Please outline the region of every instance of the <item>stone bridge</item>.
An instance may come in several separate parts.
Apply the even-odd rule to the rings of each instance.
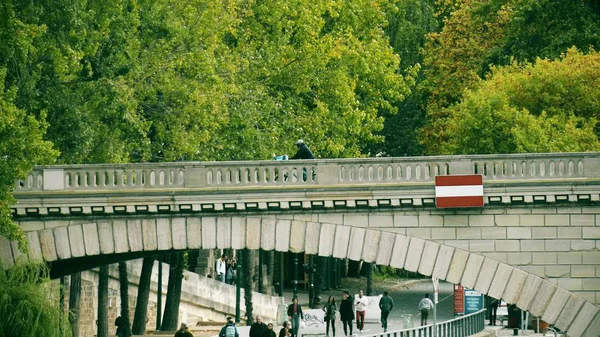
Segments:
[[[14,216],[26,233],[30,248],[28,257],[19,252],[15,243],[0,242],[0,258],[9,265],[19,258],[42,259],[51,263],[58,274],[93,267],[101,261],[129,259],[163,251],[221,248],[243,248],[298,252],[373,262],[417,272],[471,288],[515,304],[574,336],[600,336],[600,330],[600,170],[600,153],[573,153],[567,154],[496,155],[291,161],[135,164],[37,167],[24,181],[17,182],[15,188],[19,203],[13,209]],[[485,207],[469,209],[439,209],[435,208],[434,175],[481,174],[484,179]]]

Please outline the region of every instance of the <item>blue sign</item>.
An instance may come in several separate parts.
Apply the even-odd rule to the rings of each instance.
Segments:
[[[465,289],[465,314],[468,314],[476,312],[482,309],[483,309],[483,295],[479,292],[472,290]]]

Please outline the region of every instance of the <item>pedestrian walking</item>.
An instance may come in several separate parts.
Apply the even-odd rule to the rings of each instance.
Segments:
[[[180,329],[175,333],[174,337],[193,337],[193,334],[189,331],[188,326],[184,323],[183,322],[180,326]]]
[[[239,334],[232,317],[227,317],[227,322],[225,326],[224,325],[220,331],[219,336],[220,337],[239,337]]]
[[[497,315],[497,311],[501,301],[497,299],[490,297],[489,310],[489,317],[490,325],[496,326]]]
[[[300,319],[304,319],[302,308],[300,304],[298,304],[298,299],[299,298],[295,297],[293,299],[293,303],[289,305],[287,310],[288,316],[291,322],[292,333],[293,337],[297,337],[300,325]]]
[[[293,335],[292,329],[291,328],[290,321],[285,321],[283,324],[283,326],[279,333],[279,337],[292,337]]]
[[[353,304],[353,300],[350,295],[348,291],[343,291],[339,310],[340,314],[340,318],[343,324],[344,334],[347,336],[352,334],[353,327],[352,322],[354,318]],[[348,333],[349,330],[349,335]]]
[[[368,299],[364,296],[363,295],[363,290],[361,289],[355,297],[354,300],[354,304],[356,312],[356,317],[357,329],[360,333],[364,332],[364,321],[366,313],[366,310],[368,306]]]
[[[225,254],[221,254],[223,255],[216,261],[216,266],[215,271],[216,269],[217,280],[221,281],[221,282],[225,283],[226,265],[227,260],[227,256]]]
[[[379,307],[381,311],[381,321],[382,327],[384,330],[384,332],[387,332],[387,328],[388,324],[387,319],[394,305],[393,299],[390,297],[388,292],[384,291],[383,295],[380,299],[379,303]]]
[[[419,302],[418,308],[421,314],[421,325],[427,325],[427,321],[430,311],[433,310],[434,306],[433,302],[429,299],[429,293],[426,293],[424,298]]]
[[[262,337],[277,337],[275,332],[273,329],[273,324],[271,323],[270,322],[267,326],[267,328],[263,333]]]
[[[329,333],[330,327],[331,325],[332,332],[332,336],[335,337],[335,318],[337,310],[337,308],[334,297],[333,296],[329,296],[328,302],[324,305],[323,309],[325,312],[324,319],[326,323],[326,336],[329,337]]]
[[[262,322],[262,318],[261,316],[257,316],[254,323],[251,325],[249,333],[249,337],[262,337],[263,333],[267,330],[267,326],[266,324]]]

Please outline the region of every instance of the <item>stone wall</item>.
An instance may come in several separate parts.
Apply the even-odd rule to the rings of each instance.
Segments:
[[[210,278],[206,278],[186,271],[182,287],[182,299],[180,305],[179,321],[194,327],[199,321],[209,321],[224,322],[227,316],[235,315],[235,287],[221,283]],[[98,275],[97,270],[82,272],[82,287],[80,325],[80,337],[86,337],[95,336],[97,331],[96,323],[98,307]],[[276,321],[278,305],[283,303],[283,298],[269,296],[253,292],[253,307],[255,315],[261,315],[267,320]],[[116,265],[111,265],[109,284],[109,331],[115,330],[114,321],[119,316],[121,305],[119,293],[118,270]],[[130,280],[129,297],[130,319],[133,320],[136,303],[137,289],[142,262],[141,260],[133,260],[128,262],[129,282]],[[148,310],[148,319],[146,327],[148,331],[153,331],[156,327],[157,308],[158,270],[159,263],[155,261]],[[162,307],[164,311],[168,281],[169,269],[168,264],[163,264],[163,286]],[[67,278],[66,298],[65,302],[68,308],[69,283]],[[245,306],[242,288],[241,308],[244,315]]]

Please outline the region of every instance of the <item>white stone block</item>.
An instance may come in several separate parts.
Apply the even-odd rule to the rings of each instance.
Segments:
[[[556,285],[543,279],[537,292],[533,298],[529,307],[529,310],[533,316],[540,317],[543,315],[551,300],[557,288]]]
[[[103,221],[98,223],[98,235],[100,243],[100,254],[110,254],[114,253],[115,248],[114,244],[113,233],[113,227],[111,222]],[[86,247],[86,253],[87,251],[87,245]],[[85,236],[85,230],[84,233]]]
[[[378,230],[367,230],[366,232],[364,246],[363,244],[362,260],[370,263],[376,261],[379,245],[380,239],[382,232]]]
[[[475,284],[474,289],[484,294],[487,294],[499,263],[496,261],[489,258],[485,258],[482,264],[480,273]]]
[[[557,228],[555,227],[540,227],[542,228],[537,228],[530,234],[532,234],[532,238],[537,239],[553,239],[557,238]]]
[[[504,263],[499,263],[491,283],[488,291],[488,295],[494,298],[500,299],[503,298],[504,291],[513,271],[515,268],[511,266]]]
[[[417,238],[411,238],[404,268],[409,271],[416,272],[418,271],[420,263],[422,257],[425,244],[425,240]]]
[[[520,244],[519,240],[496,240],[495,243],[495,248],[496,252],[519,252],[520,250]]]
[[[532,253],[532,260],[533,264],[539,265],[546,264],[555,265],[557,262],[557,253]]]
[[[171,219],[171,225],[173,244],[173,249],[178,250],[183,250],[187,249],[187,238],[186,231],[187,233],[186,222],[186,218],[182,217],[175,217]],[[230,244],[228,244],[226,248],[230,248]],[[231,238],[228,234],[227,239]],[[231,218],[226,218],[229,220]],[[133,251],[133,245],[132,248]]]
[[[406,231],[406,235],[412,237],[424,239],[429,240],[431,239],[431,234],[432,228],[428,228],[426,227],[424,228],[407,228]],[[437,229],[433,229],[434,231]]]
[[[231,223],[231,217],[224,216],[216,217],[216,245],[217,249],[231,249],[231,238],[232,234]]]
[[[386,266],[390,265],[390,262],[395,241],[395,235],[391,233],[387,232],[382,232],[380,238],[380,242],[378,247],[378,251],[376,261],[377,264]]]
[[[495,241],[493,240],[470,240],[469,245],[469,251],[472,252],[494,252],[495,250]]]
[[[129,247],[132,252],[139,252],[144,250],[143,241],[142,227],[140,219],[136,219],[132,220],[127,220],[126,224],[127,228],[126,233],[127,231]]]
[[[318,241],[319,245],[318,250],[318,255],[323,256],[331,256],[333,252],[334,241],[335,235],[336,225],[330,224],[321,224],[320,236]],[[349,250],[350,251],[354,248],[350,246]],[[362,244],[360,248],[362,252]],[[349,244],[352,245],[352,242]],[[350,253],[349,256],[350,259]]]
[[[542,280],[540,277],[530,274],[529,274],[524,285],[520,295],[516,303],[518,307],[524,310],[530,310],[530,304],[537,293],[540,286],[541,286]]]
[[[435,265],[433,272],[433,276],[441,280],[446,280],[447,274],[451,264],[455,249],[454,247],[443,245],[441,245]]]
[[[504,293],[502,297],[507,303],[511,304],[516,303],[519,298],[528,276],[528,273],[522,270],[518,269],[514,269],[508,282],[505,289]]]
[[[268,251],[275,249],[275,232],[276,218],[262,218],[261,231],[261,248]]]
[[[471,253],[467,262],[460,284],[467,288],[472,289],[475,287],[475,284],[480,272],[482,264],[485,258],[481,255]]]
[[[462,278],[463,273],[465,269],[470,253],[461,249],[456,249],[454,252],[453,258],[449,268],[448,273],[446,280],[447,281],[454,284],[459,284]]]
[[[391,213],[376,213],[374,214],[369,214],[368,217],[368,221],[369,227],[373,228],[394,227],[393,216]]]
[[[574,214],[570,215],[570,225],[573,227],[578,227],[595,226],[595,219],[593,214],[583,214],[577,215]]]
[[[481,239],[481,228],[472,228],[469,227],[465,228],[458,228],[456,229],[456,233],[457,239],[462,239],[477,240]]]
[[[445,216],[444,217],[444,227],[467,227],[469,226],[469,222],[468,215],[447,215]]]
[[[493,227],[494,225],[494,215],[469,215],[469,226],[473,227],[474,226],[482,226]]]
[[[186,219],[186,231],[187,245],[189,249],[200,249],[202,246],[202,238],[201,234],[202,230],[201,218],[193,216]],[[245,231],[242,230],[240,222],[243,222],[245,230],[245,224],[244,219],[238,217],[232,219],[232,249],[243,249],[245,242]],[[240,235],[240,231],[242,232]]]
[[[257,249],[261,248],[261,218],[253,217],[249,217],[246,221],[246,248],[251,249]],[[207,248],[204,245],[204,238],[206,229],[204,225],[204,218],[203,220],[203,248]]]
[[[521,251],[524,252],[535,252],[533,251],[541,252],[545,251],[545,245],[544,240],[521,240]]]
[[[113,223],[113,236],[115,244],[115,253],[120,253],[129,252],[130,249],[128,240],[127,225],[125,220],[114,220]]]
[[[289,250],[290,244],[291,224],[292,220],[277,220],[275,234],[276,232],[275,245],[275,250],[284,252]]]
[[[25,235],[28,243],[29,249],[29,259],[32,260],[40,261],[43,259],[42,254],[38,233],[39,232],[36,231],[32,232],[25,232]]]
[[[84,241],[86,256],[92,256],[99,255],[100,251],[100,244],[99,239],[98,228],[96,223],[82,224]],[[111,234],[111,243],[112,241],[112,232]]]
[[[513,226],[519,226],[520,222],[519,221],[519,216],[517,215],[495,215],[495,225],[498,226],[502,226],[506,227]]]
[[[488,240],[497,239],[506,239],[507,234],[507,230],[506,227],[483,227],[485,228],[481,228],[481,231],[482,239],[490,239]]]
[[[85,246],[83,236],[83,232],[82,225],[72,225],[68,227],[68,233],[71,249],[71,254],[73,258],[85,256]]]
[[[431,239],[438,240],[452,240],[456,239],[456,228],[435,228],[435,229],[431,231]]]
[[[600,252],[583,252],[582,254],[581,252],[582,258],[582,263],[585,264],[597,264],[600,259]]]
[[[580,252],[568,252],[564,253],[560,251],[557,255],[558,259],[558,264],[571,264],[569,265],[578,264],[582,264],[583,259],[582,258],[582,253]]]
[[[0,236],[0,260],[4,265],[8,267],[12,267],[14,264],[14,260],[11,247],[10,241],[5,238],[6,237]]]
[[[507,227],[507,239],[531,239],[532,237],[532,228],[528,227]]]
[[[519,215],[520,219],[520,226],[525,226],[529,227],[534,226],[540,227],[544,226],[544,215],[529,215],[523,214],[525,215]]]
[[[551,215],[546,215],[545,218],[545,226],[549,227],[553,226],[554,227],[566,227],[570,226],[570,222],[569,215],[564,215],[555,214]]]
[[[418,223],[420,227],[443,227],[444,221],[444,220],[443,216],[439,215],[419,214],[418,217]]]
[[[558,233],[557,237],[560,239],[579,239],[583,238],[582,233],[582,228],[580,227],[557,227]]]
[[[369,223],[369,218],[367,214],[345,214],[344,217],[344,225],[354,227],[368,227]]]
[[[583,332],[582,337],[595,337],[600,336],[600,313],[598,313],[588,326],[584,333]]]
[[[570,334],[570,328],[575,318],[579,313],[580,309],[584,306],[585,300],[578,296],[571,294],[559,316],[554,325],[559,329],[563,331],[568,331]]]
[[[394,214],[394,227],[418,227],[419,225],[417,216],[411,215]]]
[[[585,333],[587,333],[588,328],[600,310],[598,307],[589,302],[585,302],[578,315],[574,319],[568,332],[570,337],[581,337]]]
[[[48,262],[57,261],[57,255],[55,243],[54,238],[54,234],[52,229],[46,229],[39,232],[40,243],[43,257],[44,261]],[[8,252],[11,252],[9,245],[7,243]],[[10,257],[12,260],[12,252]],[[9,255],[6,255],[7,260]],[[10,258],[8,261],[10,262]]]
[[[306,232],[304,245],[306,254],[310,254],[314,255],[319,252],[319,247],[321,227],[321,223],[311,222],[307,222],[306,227]]]
[[[298,220],[292,220],[291,225],[290,243],[289,252],[300,252],[304,251],[304,247],[306,232],[306,222]]]
[[[333,257],[340,258],[344,259],[348,257],[348,253],[350,240],[350,236],[352,227],[342,226],[338,226],[335,233],[335,239],[333,251]]]
[[[558,318],[570,297],[572,295],[568,291],[563,288],[557,287],[556,291],[554,292],[548,305],[542,316],[543,320],[552,324],[556,322]]]
[[[599,241],[597,240],[570,240],[570,247],[571,247],[570,251],[592,251],[592,250],[596,249],[596,241]]]
[[[157,236],[157,242],[158,250],[171,250],[173,246],[172,247],[173,242],[172,238],[171,221],[169,218],[159,218],[156,220]],[[214,241],[214,227],[213,225],[213,239]],[[215,248],[213,241],[213,245],[209,248]]]
[[[10,244],[12,251],[13,259],[16,263],[21,260],[25,263],[28,259],[28,256],[25,254],[20,250],[18,242],[14,241],[11,241]]]
[[[329,213],[324,213],[322,214],[318,214],[318,222],[323,223],[340,224],[344,224],[344,216],[343,214]],[[306,222],[305,220],[304,223]]]
[[[400,234],[396,234],[395,241],[390,261],[390,266],[400,269],[404,268],[407,254],[410,241],[410,238]]]
[[[426,241],[421,260],[419,266],[418,272],[423,275],[428,276],[432,275],[435,264],[438,257],[438,253],[440,249],[440,244],[432,241]]]

